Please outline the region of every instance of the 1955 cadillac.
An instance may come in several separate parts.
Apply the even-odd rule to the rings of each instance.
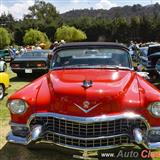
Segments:
[[[150,149],[156,149],[160,148],[160,91],[144,79],[133,70],[132,64],[128,50],[125,46],[113,43],[87,43],[70,43],[58,47],[54,50],[54,54],[50,71],[15,93],[8,99],[8,105],[11,115],[11,120],[10,125],[12,131],[8,134],[7,139],[9,142],[26,145],[41,143],[50,143],[55,147],[65,148],[83,153],[80,158],[86,158],[90,156],[90,153],[97,153],[100,151],[116,147],[136,145]]]

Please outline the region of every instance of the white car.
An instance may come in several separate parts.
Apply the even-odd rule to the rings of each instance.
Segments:
[[[6,62],[2,59],[0,59],[0,71],[6,72],[5,71],[7,70],[7,66]]]

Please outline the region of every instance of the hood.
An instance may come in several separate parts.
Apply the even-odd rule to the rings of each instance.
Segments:
[[[121,70],[91,69],[77,69],[73,70],[59,70],[51,71],[48,75],[48,82],[50,90],[50,94],[52,98],[52,104],[50,108],[50,112],[52,112],[69,115],[80,116],[94,116],[116,112],[122,111],[122,107],[124,104],[125,99],[125,95],[129,95],[128,96],[127,100],[132,99],[135,103],[139,102],[138,86],[135,73],[132,71]],[[88,88],[84,88],[82,85],[84,80],[88,81],[92,81],[92,86]],[[126,94],[129,92],[133,92],[134,93]],[[134,97],[130,96],[134,94]]]

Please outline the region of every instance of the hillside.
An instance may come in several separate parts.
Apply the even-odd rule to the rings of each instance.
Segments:
[[[100,9],[96,10],[91,8],[91,9],[74,10],[61,14],[61,16],[64,21],[68,21],[79,18],[84,16],[91,17],[99,18],[112,19],[118,17],[124,17],[129,18],[135,16],[151,16],[155,15],[156,16],[160,16],[160,4],[157,3],[153,5],[142,6],[138,4],[136,5],[131,6],[117,7],[112,8],[108,10]]]

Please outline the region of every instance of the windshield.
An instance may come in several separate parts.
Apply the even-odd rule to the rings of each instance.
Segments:
[[[71,49],[61,50],[59,51],[55,54],[52,66],[53,69],[60,68],[92,68],[101,67],[99,68],[108,67],[129,68],[131,68],[131,65],[128,52],[124,50],[120,49],[110,49],[106,48],[90,49],[84,49],[80,48],[82,49]]]
[[[34,51],[30,51],[32,52],[26,52],[19,56],[24,57],[47,57],[49,53],[49,50],[48,52],[46,51],[36,51],[38,52]]]

